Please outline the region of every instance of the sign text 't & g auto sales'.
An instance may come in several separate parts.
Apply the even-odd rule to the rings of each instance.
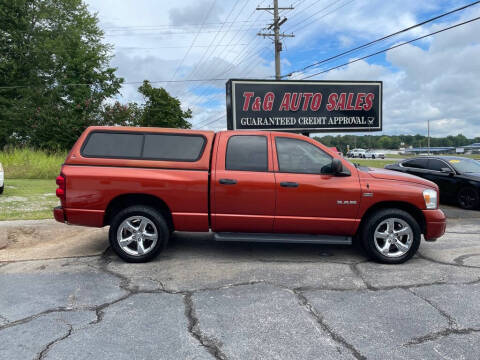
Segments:
[[[382,82],[324,81],[283,81],[231,79],[227,83],[227,121],[228,129],[237,130],[255,130],[259,129],[268,130],[283,130],[303,132],[340,131],[382,131]]]

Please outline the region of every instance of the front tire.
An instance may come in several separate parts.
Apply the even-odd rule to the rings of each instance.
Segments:
[[[415,255],[419,247],[421,238],[421,230],[416,220],[408,213],[399,209],[392,208],[380,210],[372,214],[363,227],[361,231],[361,237],[363,246],[368,255],[376,261],[388,264],[399,264],[405,262]]]
[[[170,236],[170,232],[166,221],[163,215],[154,208],[146,206],[131,206],[117,213],[114,217],[110,225],[109,236],[110,245],[120,258],[128,262],[139,263],[149,261],[157,256],[166,246]]]
[[[471,210],[477,208],[479,204],[479,195],[477,190],[473,188],[469,187],[465,187],[461,189],[460,190],[457,195],[457,201],[460,207],[464,209]]]

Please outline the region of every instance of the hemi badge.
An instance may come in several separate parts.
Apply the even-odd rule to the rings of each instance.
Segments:
[[[357,204],[357,201],[351,200],[347,200],[341,201],[343,200],[337,200],[337,204],[340,205],[352,205]]]
[[[366,197],[373,197],[373,193],[363,193],[363,196]]]

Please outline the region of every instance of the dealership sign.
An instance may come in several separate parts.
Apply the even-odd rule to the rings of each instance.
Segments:
[[[304,81],[298,80],[288,81],[231,79],[226,83],[227,124],[228,130],[282,130],[304,132],[341,131],[382,131],[382,82],[378,81]]]

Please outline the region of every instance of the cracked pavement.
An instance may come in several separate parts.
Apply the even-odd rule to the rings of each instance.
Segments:
[[[449,219],[446,235],[434,243],[422,242],[418,255],[404,265],[383,265],[369,262],[356,247],[241,243],[214,243],[208,235],[177,233],[169,246],[156,260],[146,264],[125,264],[108,249],[99,255],[77,257],[73,254],[57,259],[18,260],[0,263],[0,359],[318,359],[480,359],[480,222],[478,218]]]

